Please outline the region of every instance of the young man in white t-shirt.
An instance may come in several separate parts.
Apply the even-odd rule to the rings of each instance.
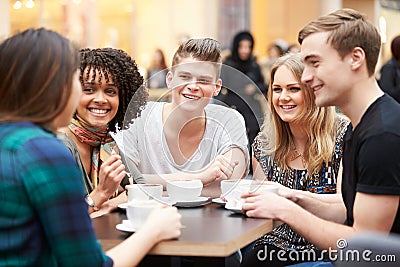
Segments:
[[[220,44],[216,41],[209,38],[203,39],[190,39],[179,46],[173,57],[172,66],[166,77],[168,87],[171,91],[172,102],[149,102],[142,114],[129,129],[119,134],[116,139],[123,142],[126,157],[136,165],[148,183],[160,183],[165,184],[165,180],[199,179],[204,183],[203,196],[219,197],[219,181],[223,179],[240,179],[247,175],[249,162],[248,145],[243,117],[235,110],[218,105],[210,104],[212,97],[218,95],[223,83],[219,77],[221,65]]]

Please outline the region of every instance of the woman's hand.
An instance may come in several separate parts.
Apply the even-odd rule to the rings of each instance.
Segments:
[[[267,181],[263,181],[263,184],[268,184],[273,185],[278,187],[278,193],[279,195],[288,199],[296,203],[299,199],[299,194],[305,193],[304,192],[304,191],[292,189],[285,186],[277,182]]]
[[[90,214],[91,218],[95,218],[108,213],[112,212],[112,211],[117,209],[119,204],[125,203],[129,200],[128,199],[126,194],[124,190],[124,192],[120,193],[117,197],[110,199],[104,202],[101,206],[99,211],[93,212]]]
[[[141,229],[143,231],[148,231],[148,235],[154,235],[156,242],[169,239],[178,238],[181,234],[181,230],[182,226],[181,221],[181,216],[178,212],[176,207],[162,206],[156,208],[151,212],[144,225]]]
[[[241,196],[245,201],[242,206],[242,210],[248,217],[252,217],[272,219],[280,219],[279,216],[281,212],[286,210],[285,208],[290,201],[287,199],[277,194],[271,193],[248,193]]]
[[[125,169],[125,165],[122,164],[121,156],[114,154],[109,157],[106,161],[102,163],[100,168],[99,175],[99,183],[97,189],[107,196],[107,199],[111,197],[117,190],[122,180],[126,174]]]

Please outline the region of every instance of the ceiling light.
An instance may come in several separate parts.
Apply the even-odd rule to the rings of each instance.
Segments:
[[[16,1],[13,6],[14,9],[19,9],[23,6],[22,5],[21,1]]]
[[[32,0],[28,0],[25,5],[27,8],[33,8],[35,5],[34,1]]]

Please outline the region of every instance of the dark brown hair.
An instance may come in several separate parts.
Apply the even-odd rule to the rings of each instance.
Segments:
[[[399,62],[400,60],[400,35],[398,36],[397,36],[392,40],[391,44],[391,48],[392,56],[398,60]]]
[[[148,93],[143,86],[144,80],[139,71],[136,63],[127,53],[119,49],[107,48],[89,49],[88,48],[80,50],[80,69],[81,71],[79,79],[83,87],[84,81],[94,81],[97,79],[100,84],[103,74],[107,83],[112,76],[112,79],[119,91],[119,106],[116,115],[109,124],[109,130],[116,133],[116,127],[119,130],[128,128],[131,121],[139,116],[146,103],[148,97]],[[90,72],[92,69],[95,70],[90,78],[89,76]],[[129,106],[130,100],[134,100],[133,105]],[[96,70],[99,74],[100,77],[96,77]],[[124,122],[125,114],[128,119]]]
[[[67,39],[56,32],[42,28],[38,29],[29,29],[14,35],[2,42],[0,46],[0,121],[30,121],[39,125],[50,127],[50,123],[62,112],[67,104],[72,88],[72,81],[74,73],[77,71],[79,64],[77,48]]]

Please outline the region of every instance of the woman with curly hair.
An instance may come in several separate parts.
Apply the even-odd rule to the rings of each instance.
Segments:
[[[68,125],[77,107],[82,92],[79,80],[79,62],[78,51],[70,41],[56,32],[42,28],[38,29],[31,28],[10,37],[0,43],[0,172],[0,266],[28,267],[37,266],[53,267],[58,266],[137,266],[153,246],[163,240],[177,238],[181,233],[181,216],[175,207],[161,206],[152,211],[144,225],[135,234],[128,237],[119,244],[107,251],[103,251],[94,231],[92,222],[87,211],[87,205],[84,200],[85,191],[82,182],[82,174],[75,159],[67,148],[56,136],[57,130]],[[84,117],[80,106],[77,115]],[[115,77],[110,71],[109,82]],[[138,85],[142,82],[137,78]]]
[[[99,49],[81,49],[80,54],[80,74],[79,78],[82,88],[82,94],[76,111],[69,126],[60,130],[58,136],[68,147],[75,156],[84,174],[84,181],[88,195],[86,199],[89,205],[89,212],[97,211],[101,207],[106,211],[115,207],[119,203],[126,202],[126,195],[122,194],[107,205],[102,205],[109,199],[117,196],[123,189],[120,185],[124,186],[129,183],[118,147],[109,133],[128,128],[133,119],[139,116],[147,100],[147,92],[143,86],[143,79],[134,60],[124,51],[111,48],[101,48]],[[135,172],[134,168],[130,167],[134,182],[143,184],[143,179],[139,172]],[[129,102],[135,96],[135,104],[128,109]],[[124,122],[125,115],[131,119]]]

